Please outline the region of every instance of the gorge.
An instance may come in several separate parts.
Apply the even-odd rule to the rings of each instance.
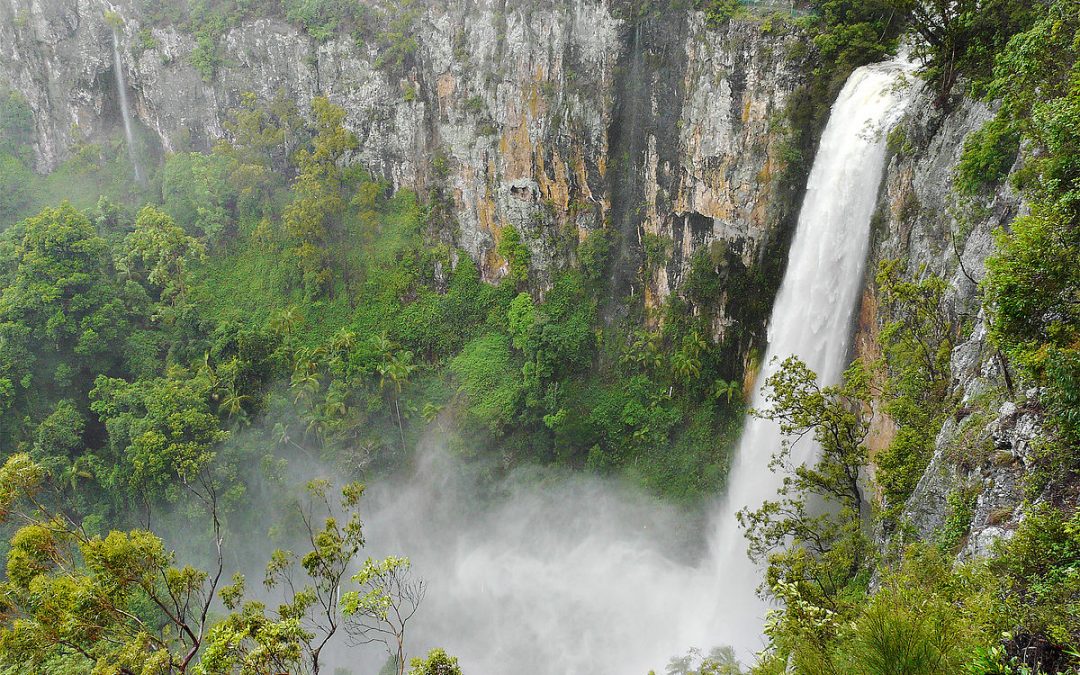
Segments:
[[[0,628],[0,663],[37,672],[90,672],[88,663],[165,661],[159,672],[406,672],[394,649],[418,657],[443,647],[467,673],[863,673],[882,643],[873,623],[890,601],[925,610],[889,614],[888,636],[958,627],[926,639],[938,661],[915,672],[1073,672],[1072,520],[1072,231],[1038,238],[1068,215],[1070,127],[1041,105],[1043,73],[1072,63],[1066,35],[1079,15],[1071,0],[1030,7],[1003,0],[964,38],[971,52],[943,64],[919,3],[659,3],[598,0],[301,1],[11,0],[0,4],[0,438],[5,496],[56,514],[67,544],[38,550],[15,530],[5,591],[17,608]],[[35,584],[91,588],[115,568],[97,548],[127,537],[130,564],[151,566],[96,595],[109,626],[60,636]],[[423,579],[427,589],[407,632],[385,617],[394,573]],[[209,571],[181,591],[168,583],[187,562]],[[797,430],[788,465],[769,463],[786,442],[777,419]],[[804,387],[784,360],[793,355],[813,374]],[[849,450],[820,465],[821,438]],[[190,600],[143,608],[163,590]],[[855,492],[854,516],[829,491]],[[73,601],[67,626],[90,625]],[[264,560],[280,579],[259,589]],[[387,644],[367,644],[374,620]]]

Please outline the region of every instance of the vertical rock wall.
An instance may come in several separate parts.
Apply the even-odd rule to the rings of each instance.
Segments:
[[[954,347],[950,363],[951,392],[959,405],[936,435],[934,455],[902,513],[918,537],[933,542],[953,512],[948,500],[974,499],[974,513],[960,553],[962,557],[985,554],[995,539],[1008,536],[1021,515],[1019,481],[1040,426],[1033,393],[1009,392],[1001,357],[988,341],[979,285],[986,273],[985,262],[993,250],[993,231],[1009,225],[1023,207],[1019,196],[1005,184],[973,200],[962,199],[953,192],[953,176],[967,137],[992,118],[994,112],[983,104],[958,97],[944,110],[934,106],[932,93],[926,92],[889,141],[893,153],[883,187],[858,344],[863,353],[875,353],[876,330],[884,318],[876,316],[878,304],[872,278],[879,260],[901,258],[911,279],[933,274],[947,279],[946,305],[953,318],[969,328],[963,341]],[[879,446],[889,441],[890,422],[878,419]]]
[[[617,227],[623,252],[614,272],[657,306],[680,285],[693,252],[720,241],[751,269],[781,225],[773,210],[782,136],[775,127],[805,64],[787,55],[802,38],[787,28],[769,32],[753,19],[709,29],[700,14],[678,10],[628,20],[604,0],[444,2],[425,6],[414,27],[418,48],[405,65],[381,64],[378,49],[343,33],[321,43],[282,19],[262,18],[232,27],[221,39],[222,63],[208,82],[190,65],[196,39],[175,27],[146,25],[131,0],[1,0],[0,5],[0,84],[21,91],[33,108],[38,125],[37,168],[46,172],[68,157],[76,143],[102,138],[118,125],[106,10],[123,16],[122,55],[138,124],[168,152],[207,148],[224,134],[224,120],[246,91],[268,100],[281,90],[296,99],[302,110],[320,92],[347,110],[347,124],[362,141],[356,160],[394,185],[424,191],[441,180],[453,202],[458,227],[445,235],[478,261],[486,279],[498,280],[507,270],[495,250],[502,227],[517,227],[532,254],[533,271],[544,287],[559,268],[572,262],[575,242],[590,230]],[[668,240],[669,259],[646,279],[642,275],[641,237],[647,232]],[[437,157],[445,171],[432,169]]]

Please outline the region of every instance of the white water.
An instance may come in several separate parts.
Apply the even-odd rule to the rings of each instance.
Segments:
[[[475,496],[481,485],[460,464],[438,451],[427,452],[416,474],[404,485],[374,485],[369,496],[367,531],[373,554],[406,553],[430,589],[410,634],[409,649],[415,655],[437,644],[458,657],[468,675],[565,675],[578,674],[645,675],[651,668],[662,674],[669,660],[691,648],[733,644],[745,661],[761,648],[764,605],[753,592],[762,575],[745,556],[746,544],[733,512],[773,497],[779,481],[766,467],[782,438],[772,424],[751,420],[744,431],[726,500],[717,507],[706,553],[690,560],[680,528],[684,515],[636,493],[587,477],[521,477],[506,484],[497,498]],[[856,70],[837,101],[821,142],[771,323],[769,358],[798,354],[829,383],[838,380],[849,351],[849,336],[869,243],[869,226],[883,172],[886,131],[901,113],[909,95],[893,85],[906,68],[893,62]],[[379,653],[348,651],[338,655],[339,663],[357,672],[374,672],[381,660]]]
[[[113,28],[112,35],[114,58],[114,70],[125,135],[127,151],[134,173],[136,181],[142,181],[140,170],[135,151],[133,129],[124,71],[120,56],[119,40],[117,28]]]
[[[870,238],[870,226],[884,170],[886,136],[903,113],[913,88],[907,80],[913,69],[904,62],[896,61],[862,67],[852,74],[833,107],[813,165],[783,281],[775,303],[769,326],[769,347],[754,391],[753,408],[767,407],[761,387],[783,359],[795,354],[817,373],[823,386],[838,383],[848,362],[853,320],[863,279]],[[722,633],[745,654],[759,644],[766,606],[754,593],[763,572],[745,556],[746,541],[734,515],[743,507],[755,508],[774,497],[783,479],[768,468],[771,454],[780,448],[783,438],[777,423],[752,417],[746,423],[728,482],[729,487],[718,515],[713,543],[713,559],[717,576],[725,581],[722,596],[729,610],[723,617]],[[793,451],[793,461],[811,460],[814,450],[809,442]]]

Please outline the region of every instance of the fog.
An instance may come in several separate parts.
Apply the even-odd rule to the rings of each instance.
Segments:
[[[724,606],[724,579],[718,576],[704,537],[708,523],[614,481],[537,469],[521,469],[492,488],[482,468],[462,463],[435,446],[423,450],[407,480],[370,483],[364,508],[369,555],[403,554],[409,556],[416,572],[427,581],[429,591],[408,634],[409,653],[419,656],[435,645],[458,657],[468,675],[601,673],[646,673],[652,668],[662,673],[671,658],[693,647],[706,649],[726,643],[724,617],[739,614]],[[339,665],[358,673],[375,672],[386,656],[368,648],[338,654]]]

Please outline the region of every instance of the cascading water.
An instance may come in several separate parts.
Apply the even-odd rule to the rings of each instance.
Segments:
[[[135,151],[133,128],[124,71],[120,56],[120,47],[118,31],[114,26],[112,33],[112,37],[114,61],[114,70],[125,135],[127,151],[134,173],[136,181],[142,181],[141,174]]]
[[[906,79],[913,69],[904,59],[862,67],[852,74],[834,105],[815,158],[782,286],[776,299],[769,327],[769,348],[755,387],[753,407],[766,407],[761,390],[763,382],[787,356],[796,355],[815,371],[822,385],[838,384],[848,360],[853,314],[856,309],[870,238],[870,226],[883,174],[887,134],[902,115],[914,87]],[[729,488],[719,512],[713,546],[716,573],[725,581],[722,601],[728,607],[723,632],[744,654],[760,643],[765,607],[753,590],[761,581],[761,570],[745,556],[746,543],[734,514],[743,507],[756,508],[775,495],[783,479],[769,470],[770,455],[781,447],[783,437],[776,423],[751,417],[745,426],[728,482]],[[797,462],[811,459],[815,450],[806,442],[792,457]]]
[[[769,457],[782,443],[777,427],[754,419],[745,428],[725,500],[714,512],[712,536],[704,559],[690,560],[681,531],[685,513],[593,477],[512,476],[501,484],[497,495],[475,499],[483,489],[464,466],[433,447],[421,450],[422,462],[407,483],[372,485],[365,527],[375,555],[405,554],[428,583],[428,595],[410,631],[409,648],[414,655],[438,645],[460,658],[463,670],[471,675],[495,675],[511,672],[533,675],[608,674],[663,672],[670,659],[691,649],[731,644],[745,662],[762,646],[763,602],[754,595],[762,572],[746,558],[746,542],[733,514],[744,506],[754,507],[774,496],[780,480],[768,470]],[[909,68],[899,61],[857,69],[839,96],[822,139],[771,323],[769,358],[798,354],[828,382],[837,381],[848,355],[850,329],[868,249],[870,224],[884,168],[885,135],[912,96],[897,81]],[[340,664],[358,671],[377,670],[386,656],[376,653],[343,653]],[[431,446],[439,445],[438,433],[432,433]]]

